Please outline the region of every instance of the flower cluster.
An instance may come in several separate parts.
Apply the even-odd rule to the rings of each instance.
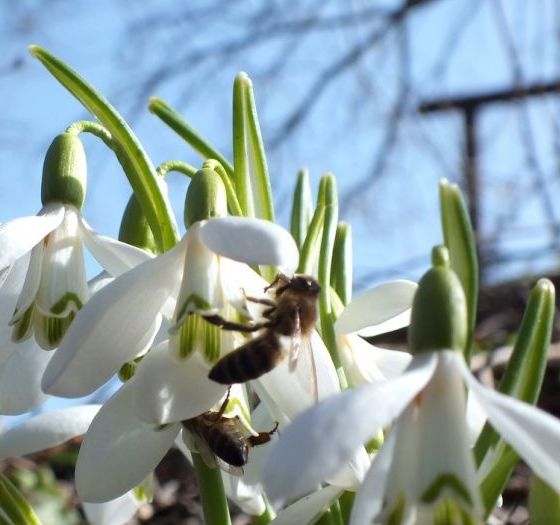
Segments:
[[[76,488],[91,524],[125,523],[154,490],[154,469],[171,447],[177,447],[192,461],[199,484],[206,523],[212,525],[230,522],[225,495],[261,523],[312,524],[324,514],[335,524],[482,523],[491,512],[519,455],[553,489],[560,492],[560,462],[555,453],[560,442],[560,422],[532,406],[540,388],[554,305],[554,290],[548,280],[537,283],[500,393],[486,389],[469,372],[477,292],[476,261],[472,232],[459,190],[443,181],[441,189],[444,243],[433,251],[432,266],[418,284],[404,280],[383,283],[351,301],[351,261],[349,227],[338,222],[334,176],[322,177],[315,206],[311,201],[307,175],[300,173],[294,194],[290,232],[275,223],[270,182],[249,78],[241,73],[234,82],[234,160],[233,166],[160,100],[151,100],[150,109],[165,122],[204,146],[206,159],[199,170],[177,160],[154,168],[136,137],[111,106],[61,61],[35,46],[31,52],[94,113],[99,122],[78,122],[56,137],[45,158],[39,215],[17,219],[0,225],[0,413],[19,414],[39,408],[48,395],[69,398],[88,396],[110,382],[115,393],[101,404],[84,404],[37,414],[0,435],[0,458],[29,454],[83,435],[75,470]],[[100,137],[115,153],[134,193],[123,215],[119,241],[95,233],[82,216],[87,184],[86,155],[79,136],[86,131]],[[179,238],[163,175],[171,168],[191,178],[185,200],[183,237]],[[409,336],[407,351],[382,349],[368,342],[372,336],[407,327]],[[88,281],[82,246],[86,246],[102,269]]]

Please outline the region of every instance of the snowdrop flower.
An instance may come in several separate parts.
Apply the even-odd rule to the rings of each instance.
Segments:
[[[484,387],[470,374],[461,354],[466,338],[466,308],[464,295],[457,277],[450,269],[446,250],[439,248],[434,251],[432,268],[421,281],[414,300],[409,338],[413,359],[403,375],[383,383],[366,384],[329,399],[303,414],[285,431],[269,456],[265,468],[265,486],[272,501],[281,502],[312,490],[348,460],[359,446],[376,436],[381,429],[396,419],[387,439],[374,460],[355,501],[351,521],[352,525],[375,523],[423,523],[442,516],[474,523],[482,523],[482,510],[472,454],[469,448],[465,416],[465,384],[486,412],[489,422],[539,476],[547,480],[556,490],[560,490],[560,461],[556,453],[560,442],[560,422],[539,409]]]
[[[413,297],[417,287],[415,282],[404,280],[397,280],[381,284],[367,291],[349,303],[344,309],[339,304],[340,313],[335,324],[341,361],[350,384],[355,386],[363,383],[380,381],[400,375],[410,362],[411,357],[409,353],[380,348],[367,342],[363,337],[371,337],[396,330],[408,326]]]
[[[100,405],[81,405],[45,412],[30,418],[0,435],[0,459],[23,456],[60,445],[69,440],[83,435],[100,409]],[[83,507],[89,523],[93,525],[123,525],[129,521],[143,502],[139,500],[134,492],[130,491],[119,497],[103,503],[84,503]]]
[[[192,180],[187,194],[185,218],[187,233],[173,249],[123,274],[93,297],[76,318],[56,354],[49,364],[43,377],[43,389],[49,393],[70,397],[78,397],[90,393],[106,382],[122,365],[145,353],[150,347],[161,323],[163,313],[172,319],[171,344],[149,352],[139,368],[146,391],[144,417],[152,422],[163,423],[192,417],[210,408],[225,392],[225,386],[213,384],[205,377],[208,396],[201,390],[195,395],[176,395],[185,389],[185,374],[190,366],[200,371],[227,349],[226,338],[231,348],[234,334],[222,333],[220,329],[201,319],[205,315],[213,315],[244,303],[244,291],[248,294],[262,293],[262,286],[252,270],[245,263],[284,266],[291,272],[297,263],[298,253],[293,239],[283,228],[267,221],[225,216],[227,210],[225,192],[220,179],[212,170],[202,169]],[[185,399],[190,399],[194,404],[181,405]]]
[[[38,344],[46,350],[56,348],[79,309],[88,301],[89,293],[86,278],[82,244],[85,244],[101,265],[113,275],[118,275],[149,256],[143,251],[95,233],[84,220],[81,213],[86,187],[86,159],[83,147],[79,139],[70,133],[63,133],[55,138],[45,157],[42,185],[42,208],[37,216],[19,218],[0,225],[0,281],[4,282],[0,290],[0,302],[4,301],[9,292],[5,289],[15,287],[18,291],[18,297],[9,323],[12,328],[12,341],[23,342],[33,334]]]
[[[176,443],[183,452],[187,452],[184,442],[191,442],[182,437],[184,430],[180,421],[160,426],[147,423],[138,417],[134,408],[134,384],[136,376],[123,385],[103,406],[91,423],[81,446],[76,467],[76,485],[78,493],[83,501],[99,503],[117,498],[138,485],[151,474],[170,447]],[[249,509],[253,504],[257,514],[262,513],[264,504],[262,498],[257,501],[248,501],[249,494],[258,495],[250,487],[255,484],[245,485],[242,481],[230,482],[230,494],[233,500]],[[241,392],[242,386],[232,387],[232,392],[225,413],[227,417],[234,415],[242,417],[251,432],[251,426],[247,421],[248,410],[244,396]],[[255,450],[249,452],[249,466]]]

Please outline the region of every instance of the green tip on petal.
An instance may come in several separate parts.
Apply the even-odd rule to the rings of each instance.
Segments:
[[[464,292],[458,277],[450,268],[448,251],[444,246],[437,246],[432,252],[432,268],[421,278],[413,303],[408,337],[410,353],[415,354],[432,351],[449,350],[462,351],[465,345],[468,331],[467,316],[467,306]]]
[[[219,217],[227,215],[227,198],[225,188],[220,176],[213,170],[207,168],[203,168],[194,175],[189,186],[185,200],[184,221],[187,228],[196,222],[209,219],[215,217]]]
[[[62,133],[55,138],[47,151],[44,161],[41,194],[41,198],[43,205],[53,202],[58,202],[72,205],[81,210],[85,198],[87,179],[87,168],[86,155],[81,140],[75,135],[71,133]]]

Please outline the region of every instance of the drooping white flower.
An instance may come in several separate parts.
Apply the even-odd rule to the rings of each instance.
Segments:
[[[82,217],[81,210],[85,196],[87,172],[85,152],[79,139],[71,133],[63,133],[55,138],[45,157],[41,195],[43,207],[36,216],[19,218],[0,225],[0,291],[0,303],[6,300],[5,287],[12,288],[17,277],[18,297],[9,323],[12,327],[12,340],[16,342],[25,340],[33,334],[39,345],[45,349],[56,348],[76,314],[89,298],[84,261],[83,244],[87,246],[94,257],[111,275],[116,276],[150,257],[144,251],[100,235],[93,231]]]
[[[214,313],[216,308],[241,304],[245,293],[257,293],[250,283],[256,283],[250,267],[227,258],[231,254],[236,255],[239,244],[249,234],[258,248],[255,253],[248,248],[244,255],[246,262],[279,266],[292,264],[297,250],[288,232],[267,221],[229,217],[221,217],[195,223],[180,242],[172,249],[122,275],[94,296],[73,322],[63,342],[47,369],[43,378],[43,388],[49,393],[69,397],[78,397],[90,393],[106,382],[126,362],[145,352],[151,345],[160,325],[163,311],[177,322],[181,320],[174,312],[203,311]],[[184,272],[188,270],[188,286],[199,286],[190,294],[181,293]],[[213,251],[206,246],[206,230],[211,231]],[[221,231],[222,245],[216,243],[216,231]],[[261,251],[264,244],[276,248],[266,253]]]
[[[383,382],[363,385],[326,400],[298,417],[283,434],[269,456],[265,470],[265,486],[272,501],[285,501],[310,491],[340,468],[362,444],[375,437],[381,429],[396,420],[387,440],[375,458],[356,499],[351,524],[390,523],[399,516],[399,523],[415,523],[434,518],[434,513],[447,512],[481,523],[482,514],[473,458],[470,450],[465,414],[465,385],[485,411],[489,422],[539,476],[547,480],[556,490],[560,490],[560,461],[556,453],[560,442],[560,422],[537,408],[483,387],[471,374],[463,359],[464,334],[461,327],[466,325],[465,299],[459,284],[437,288],[446,298],[445,302],[433,300],[427,304],[431,310],[417,309],[419,324],[413,321],[415,348],[419,350],[402,376]],[[432,342],[449,341],[449,349],[433,347]]]

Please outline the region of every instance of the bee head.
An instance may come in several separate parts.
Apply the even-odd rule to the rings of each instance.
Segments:
[[[321,288],[319,284],[313,277],[305,275],[296,275],[289,281],[289,287],[291,290],[313,296],[318,296],[321,290]]]

